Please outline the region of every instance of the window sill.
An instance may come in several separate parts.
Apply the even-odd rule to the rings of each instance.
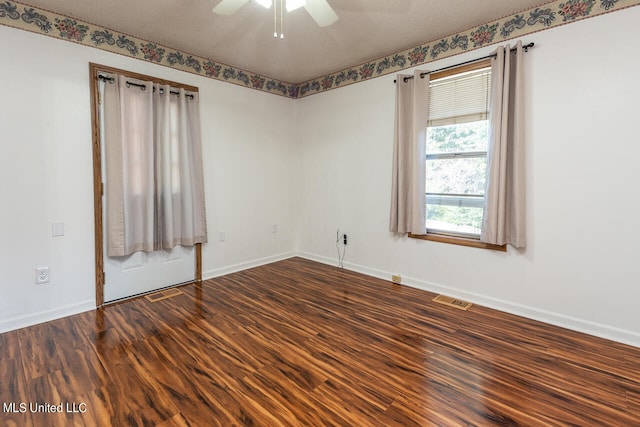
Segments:
[[[409,233],[409,237],[422,240],[432,241],[450,244],[479,248],[505,252],[507,251],[506,245],[495,245],[482,242],[477,239],[441,234],[436,234],[432,233],[424,235],[417,235]]]

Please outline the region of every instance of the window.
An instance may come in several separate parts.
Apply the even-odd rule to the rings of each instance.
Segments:
[[[432,240],[440,240],[456,243],[476,242],[483,247],[488,246],[479,242],[483,213],[489,133],[489,114],[491,86],[491,72],[490,61],[486,60],[432,74],[430,81],[429,116],[426,141],[426,215],[427,239]],[[439,235],[442,239],[432,238]]]
[[[430,73],[415,69],[413,76],[401,75],[397,83],[389,232],[399,234],[407,233],[410,237],[506,251],[507,244],[515,248],[524,248],[526,244],[525,168],[524,123],[525,76],[522,57],[526,50],[519,40],[514,48],[500,47],[489,57]]]
[[[449,70],[446,75],[432,75],[430,87],[430,99],[426,149],[426,178],[427,228],[428,232],[437,232],[478,238],[480,234],[484,201],[484,194],[488,141],[488,120],[491,65],[484,61],[474,65],[473,69]]]

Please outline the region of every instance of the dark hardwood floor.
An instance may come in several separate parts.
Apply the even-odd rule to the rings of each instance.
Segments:
[[[433,294],[297,258],[181,287],[184,294],[154,303],[142,297],[93,311],[0,335],[0,420],[4,426],[410,426],[509,425],[640,426],[640,350],[474,305],[466,312],[431,302]]]

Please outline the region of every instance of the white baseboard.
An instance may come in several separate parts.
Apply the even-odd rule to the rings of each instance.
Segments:
[[[473,293],[467,292],[419,279],[403,276],[402,280],[404,285],[436,293],[444,294],[480,305],[546,323],[634,346],[640,348],[640,337],[639,333],[547,311]],[[22,328],[95,309],[95,300],[88,300],[83,302],[50,310],[12,318],[0,320],[0,333]],[[297,256],[324,264],[336,266],[338,260],[306,252],[296,252],[292,251],[228,266],[203,272],[203,279],[208,279],[279,261]],[[385,280],[390,280],[392,273],[370,267],[344,261],[344,268],[349,270]]]
[[[286,252],[283,253],[263,258],[248,261],[212,270],[203,271],[203,279],[209,279],[236,272],[283,260],[296,256],[296,252]]]
[[[54,320],[76,314],[95,309],[95,300],[88,300],[76,304],[60,307],[50,310],[4,319],[0,319],[0,333],[6,332]],[[203,279],[211,278],[271,263],[296,256],[294,252],[287,252],[272,256],[245,262],[221,268],[203,272]]]
[[[0,319],[0,333],[6,332],[58,319],[91,310],[96,309],[95,300],[88,300],[83,302],[40,312],[4,319]],[[207,279],[275,262],[296,256],[295,252],[287,252],[272,256],[245,262],[221,268],[203,272],[203,279]]]
[[[463,291],[423,280],[407,277],[403,275],[401,284],[435,293],[443,294],[490,308],[549,324],[634,346],[640,348],[640,333],[609,326],[552,312],[477,294]],[[343,263],[345,269],[382,279],[390,281],[392,273],[348,262]],[[338,260],[318,255],[304,252],[300,252],[296,256],[325,264],[336,266]]]
[[[96,309],[96,304],[94,299],[70,305],[49,310],[11,318],[0,321],[0,333],[6,332],[54,320],[76,314]]]

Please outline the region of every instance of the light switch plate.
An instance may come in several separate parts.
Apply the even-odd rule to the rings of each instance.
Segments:
[[[55,237],[64,236],[64,223],[62,222],[55,222],[53,223],[52,224],[52,236]]]

